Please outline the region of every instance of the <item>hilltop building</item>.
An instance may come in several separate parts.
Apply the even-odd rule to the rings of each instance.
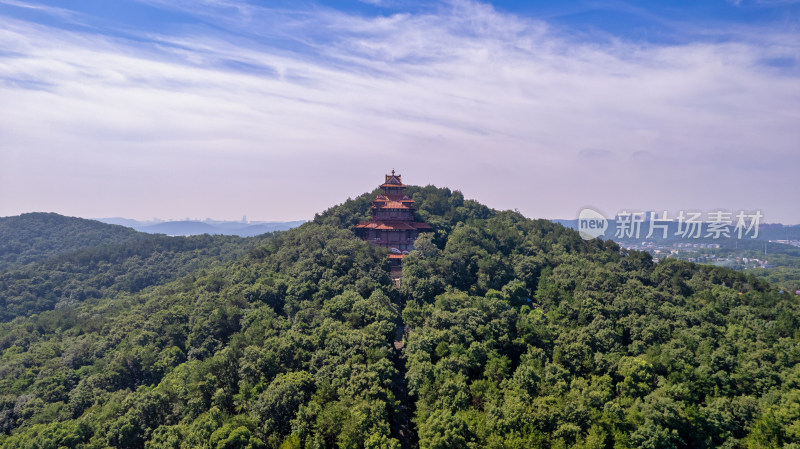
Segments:
[[[433,231],[432,227],[427,223],[414,221],[415,201],[405,193],[406,186],[402,181],[401,175],[396,174],[393,169],[391,175],[385,175],[385,181],[379,187],[384,191],[373,200],[371,211],[371,220],[355,225],[355,233],[363,240],[368,241],[375,245],[391,249],[390,259],[392,260],[393,272],[395,267],[399,267],[402,257],[414,248],[414,243],[420,232]]]

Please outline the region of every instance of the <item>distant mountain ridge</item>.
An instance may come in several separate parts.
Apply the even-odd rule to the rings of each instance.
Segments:
[[[234,235],[242,237],[250,237],[272,232],[289,230],[306,222],[302,220],[283,222],[242,222],[205,220],[207,221],[188,220],[157,222],[147,222],[117,217],[103,218],[96,219],[104,223],[125,226],[141,232],[153,234],[164,234],[174,236],[184,236],[208,234],[213,235]]]

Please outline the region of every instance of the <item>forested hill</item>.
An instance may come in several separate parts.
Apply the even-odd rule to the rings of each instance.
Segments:
[[[67,217],[50,213],[32,213],[14,217],[0,218],[0,258],[0,321],[8,321],[14,318],[57,308],[75,305],[89,298],[109,297],[121,292],[134,293],[151,286],[163,284],[215,263],[236,259],[263,242],[269,235],[245,239],[237,237],[204,235],[189,237],[172,237],[142,233],[121,226],[105,224],[98,221]]]
[[[139,233],[123,226],[109,225],[97,221],[64,216],[53,213],[27,213],[18,216],[0,217],[0,270],[10,266],[21,265],[46,259],[66,252],[109,244],[118,243],[133,239]]]
[[[514,212],[492,210],[447,189],[411,187],[421,218],[434,225],[437,232],[425,235],[405,262],[399,289],[390,281],[386,253],[355,238],[349,227],[367,215],[371,193],[320,213],[314,221],[268,239],[243,257],[137,293],[107,291],[100,297],[0,324],[0,445],[4,447],[240,448],[712,448],[796,447],[800,442],[800,343],[798,299],[742,273],[670,260],[655,265],[646,253],[621,251],[614,242],[582,241],[576,232],[543,220],[529,220]],[[399,327],[404,345],[393,346]]]

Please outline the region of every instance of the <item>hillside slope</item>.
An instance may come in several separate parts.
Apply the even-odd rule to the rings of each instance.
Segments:
[[[17,266],[46,259],[67,252],[109,244],[124,242],[134,238],[139,233],[123,226],[109,225],[97,221],[65,216],[53,213],[27,213],[19,216],[0,217],[0,270],[13,266]]]
[[[798,298],[781,294],[768,284],[732,271],[676,261],[654,264],[647,254],[623,251],[613,242],[583,241],[577,233],[556,224],[489,209],[453,191],[430,187],[408,189],[420,207],[419,216],[436,227],[436,232],[422,237],[404,265],[400,289],[390,281],[385,253],[355,238],[349,228],[368,213],[370,193],[318,214],[314,221],[279,235],[239,259],[139,293],[115,293],[0,325],[0,443],[3,447],[294,448],[400,448],[396,414],[412,412],[412,438],[402,438],[403,444],[425,448],[620,448],[789,447],[800,442],[800,343]],[[404,366],[392,363],[397,324],[405,329]],[[406,379],[409,396],[401,408],[395,393],[398,376]]]
[[[185,238],[141,233],[120,226],[104,224],[96,221],[65,217],[55,214],[27,214],[22,216],[0,219],[6,240],[4,244],[6,266],[0,269],[0,321],[8,321],[16,317],[77,304],[89,298],[99,298],[121,292],[132,293],[179,278],[196,270],[219,262],[234,260],[272,236],[267,235],[246,239],[236,237],[203,235]]]

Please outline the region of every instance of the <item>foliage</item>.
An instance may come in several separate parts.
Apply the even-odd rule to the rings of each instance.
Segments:
[[[389,359],[395,320],[399,315],[384,253],[352,236],[349,231],[311,224],[269,240],[235,262],[200,270],[177,281],[135,294],[119,293],[0,324],[0,392],[0,424],[7,435],[0,443],[5,447],[25,447],[32,442],[79,447],[276,447],[295,438],[318,443],[345,441],[352,447],[362,447],[367,439],[391,448],[388,419],[395,406],[389,383],[397,373]]]
[[[253,448],[400,448],[396,425],[405,406],[412,415],[412,444],[421,448],[712,448],[796,447],[800,442],[800,301],[752,275],[670,259],[655,265],[646,253],[622,250],[611,241],[584,241],[575,232],[544,220],[529,220],[514,212],[493,210],[463,198],[460,192],[428,186],[408,188],[419,205],[419,218],[433,224],[435,232],[423,235],[405,261],[399,288],[391,281],[385,252],[355,238],[349,228],[368,214],[370,195],[365,195],[320,213],[312,223],[252,244],[211,239],[206,246],[185,239],[162,266],[156,259],[167,250],[139,251],[126,242],[54,256],[23,268],[56,278],[61,266],[74,265],[62,278],[87,285],[105,274],[114,280],[86,301],[58,301],[58,308],[0,323],[0,447]],[[141,266],[171,272],[143,289],[124,288],[121,279],[141,254],[151,254]],[[45,297],[61,286],[61,280],[36,291],[34,283],[18,284],[19,293]],[[402,359],[397,358],[393,345],[398,325],[406,326]]]
[[[56,255],[90,247],[124,242],[135,238],[138,233],[132,229],[121,226],[109,225],[97,221],[63,216],[53,213],[28,213],[12,217],[0,217],[0,270],[13,266],[18,266],[47,259]]]
[[[172,237],[139,233],[123,233],[127,238],[118,243],[86,242],[83,233],[93,236],[97,235],[97,226],[111,228],[115,232],[117,227],[87,220],[73,219],[86,228],[68,236],[41,230],[42,236],[26,244],[35,247],[45,246],[44,242],[63,239],[73,243],[60,245],[73,249],[47,256],[43,253],[36,256],[39,261],[25,265],[10,265],[8,269],[0,272],[0,321],[7,321],[19,316],[26,316],[55,308],[71,307],[88,299],[107,297],[120,292],[134,293],[155,285],[160,285],[217,263],[229,261],[242,256],[272,235],[267,235],[246,239],[230,236],[212,236]],[[48,214],[45,221],[38,221],[28,218],[23,224],[35,223],[44,227],[52,222]],[[29,229],[24,235],[31,237]],[[63,224],[55,220],[58,227]]]

